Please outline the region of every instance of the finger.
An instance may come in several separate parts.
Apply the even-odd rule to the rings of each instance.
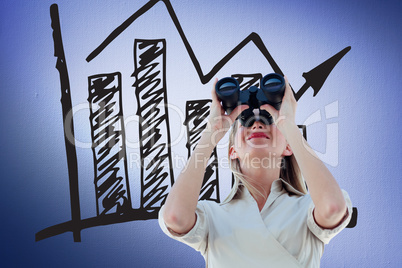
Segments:
[[[216,93],[215,87],[217,82],[218,82],[218,78],[215,78],[214,84],[211,92],[212,100],[214,102],[220,102],[218,97]]]
[[[264,110],[271,114],[274,118],[274,119],[278,117],[279,112],[272,106],[268,104],[265,104],[260,106],[260,109]]]
[[[286,75],[284,76],[285,82],[285,88],[284,97],[289,95],[289,92],[291,89],[287,76]]]
[[[290,99],[294,98],[294,93],[292,89],[288,80],[287,76],[284,76],[285,82],[285,86],[286,84],[285,88],[284,97],[282,98],[286,99],[284,98]]]
[[[229,118],[233,121],[245,110],[249,108],[249,105],[240,105],[238,106],[230,113]]]

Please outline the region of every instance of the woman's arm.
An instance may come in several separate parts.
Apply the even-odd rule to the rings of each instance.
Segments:
[[[229,115],[226,115],[216,95],[214,86],[212,93],[212,102],[207,127],[203,132],[199,141],[195,149],[192,153],[185,167],[180,174],[170,191],[165,204],[163,218],[167,227],[176,233],[181,234],[187,233],[194,225],[196,221],[196,216],[195,212],[202,184],[206,166],[214,148],[230,127],[235,119],[244,109],[249,107],[245,105],[239,106]]]
[[[347,209],[345,200],[342,192],[337,182],[328,169],[309,146],[298,128],[296,124],[289,124],[283,126],[282,130],[291,148],[308,187],[310,194],[315,206],[314,212],[314,217],[318,225],[324,228],[331,229],[339,225],[339,224],[344,217]]]
[[[286,82],[285,94],[279,111],[268,105],[261,106],[273,116],[278,128],[285,137],[291,148],[305,180],[307,184],[310,194],[315,206],[314,213],[314,218],[319,226],[330,229],[336,227],[344,217],[347,210],[345,200],[342,192],[337,182],[328,169],[315,153],[309,146],[295,123],[295,115],[297,104],[289,84],[285,76]]]
[[[185,167],[180,174],[170,191],[165,204],[163,218],[168,228],[179,234],[187,233],[194,225],[196,221],[196,216],[195,212],[206,166],[214,147],[209,142],[208,135],[203,133],[198,145],[204,144],[206,146],[197,146],[190,157]]]

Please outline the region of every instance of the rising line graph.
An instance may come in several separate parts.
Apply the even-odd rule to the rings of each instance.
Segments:
[[[170,0],[150,0],[109,34],[105,40],[87,56],[86,61],[90,62],[96,57],[112,42],[140,17],[147,12],[159,2],[163,2],[165,5],[169,15],[177,30],[202,84],[208,83],[219,71],[223,67],[239,52],[250,42],[254,44],[266,59],[272,68],[274,72],[284,75],[282,71],[269,52],[260,36],[254,32],[250,33],[246,38],[237,45],[226,55],[215,64],[210,71],[204,74],[198,59],[195,54],[183,30],[176,14]],[[307,73],[303,73],[303,77],[306,79],[306,83],[295,93],[296,100],[299,100],[300,98],[310,86],[314,88],[314,97],[318,93],[327,78],[334,67],[351,48],[352,47],[348,46],[330,58]]]
[[[94,51],[92,51],[86,59],[89,62],[99,55],[108,45],[122,33],[136,20],[147,12],[159,2],[163,2],[164,3],[171,18],[183,42],[191,60],[196,70],[202,84],[205,84],[211,80],[220,69],[224,66],[240,51],[250,42],[254,43],[269,63],[275,72],[284,75],[269,52],[261,38],[257,33],[253,32],[251,33],[216,64],[208,73],[204,74],[198,59],[195,54],[182,28],[178,18],[171,4],[170,0],[151,0],[143,6],[114,30],[109,35]]]

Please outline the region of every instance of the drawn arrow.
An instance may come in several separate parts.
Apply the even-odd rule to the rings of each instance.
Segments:
[[[311,86],[314,90],[313,97],[317,95],[327,78],[335,66],[342,58],[351,48],[350,45],[327,60],[308,72],[302,75],[306,81],[305,83],[299,90],[295,95],[296,102],[306,91]]]

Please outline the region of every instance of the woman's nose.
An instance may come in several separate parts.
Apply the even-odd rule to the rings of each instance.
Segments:
[[[256,129],[261,129],[265,128],[265,124],[264,124],[260,121],[259,120],[255,120],[254,124],[253,122],[252,128],[253,130]]]

